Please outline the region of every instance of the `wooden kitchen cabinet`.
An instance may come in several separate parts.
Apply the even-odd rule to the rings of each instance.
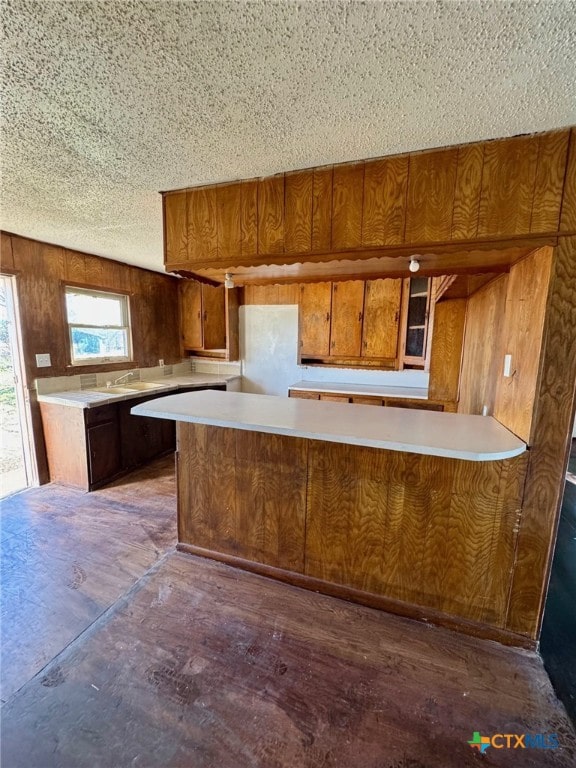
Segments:
[[[222,286],[212,286],[192,281],[180,281],[180,314],[182,347],[184,351],[192,352],[196,355],[218,357],[233,360],[238,359],[238,302],[236,289],[226,289]]]
[[[157,393],[85,409],[47,402],[40,403],[40,407],[50,473],[50,480],[90,491],[100,487],[159,456],[175,451],[175,422],[168,420],[131,415],[130,411],[135,405],[159,397]],[[226,389],[225,385],[179,388],[179,393],[201,389]]]
[[[300,289],[299,320],[300,357],[320,358],[327,357],[330,353],[330,329],[332,298],[332,283],[311,283],[302,285]]]
[[[400,368],[426,369],[428,346],[428,331],[430,318],[431,306],[432,278],[423,277],[405,278],[403,288],[401,322],[401,341]]]
[[[84,418],[86,430],[86,454],[88,462],[88,482],[91,487],[96,487],[117,476],[122,470],[122,461],[120,447],[120,436],[118,410],[118,404],[109,404],[97,408],[87,409],[84,413]],[[68,450],[75,450],[75,446],[68,446]]]
[[[364,282],[359,280],[332,283],[332,320],[330,336],[330,355],[337,357],[360,357],[362,342],[362,325],[364,305]]]
[[[269,177],[164,192],[164,247],[166,268],[170,271],[192,271],[199,264],[234,270],[240,259],[252,260],[255,267],[264,265],[267,256],[285,256],[287,265],[296,263],[300,256],[311,252],[328,262],[357,250],[361,259],[385,254],[367,250],[403,245],[444,244],[481,238],[511,238],[573,230],[576,219],[574,186],[563,182],[573,174],[575,153],[569,152],[570,129],[468,144],[288,172]]]
[[[402,279],[381,279],[366,282],[364,301],[364,319],[362,337],[362,355],[371,358],[387,358],[395,361],[397,355],[400,311],[401,305]]]
[[[381,279],[370,281],[344,281],[332,283],[305,284],[300,287],[300,361],[319,364],[392,369],[397,368],[399,323],[402,291],[402,279]]]

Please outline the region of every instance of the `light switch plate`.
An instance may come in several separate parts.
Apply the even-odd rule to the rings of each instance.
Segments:
[[[43,354],[36,354],[36,365],[38,368],[45,367],[51,367],[51,357],[49,353]]]
[[[503,373],[504,377],[511,377],[512,357],[510,354],[506,354],[504,357],[504,371]]]

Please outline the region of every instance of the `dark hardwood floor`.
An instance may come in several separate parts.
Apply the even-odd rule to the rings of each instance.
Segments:
[[[176,514],[174,460],[172,456],[163,458],[99,491],[88,493],[52,484],[31,489],[1,500],[1,568],[2,602],[1,696],[3,703],[132,586],[176,541]]]
[[[9,517],[8,613],[6,659],[14,668],[2,713],[2,768],[127,768],[131,766],[209,768],[458,768],[469,766],[573,766],[576,762],[576,735],[562,706],[556,698],[539,656],[288,586],[214,562],[175,552],[173,471],[166,463],[154,466],[94,495],[47,487],[14,496],[2,512]],[[560,749],[488,749],[482,756],[468,744],[474,734],[557,734]]]

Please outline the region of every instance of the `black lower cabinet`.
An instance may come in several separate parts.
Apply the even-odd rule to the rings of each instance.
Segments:
[[[111,421],[89,427],[87,431],[87,447],[89,466],[90,485],[95,487],[103,484],[112,478],[117,476],[122,470],[122,464],[120,448],[120,438],[119,425],[117,421]]]
[[[142,465],[161,455],[175,451],[176,443],[176,426],[174,421],[133,415],[130,410],[135,406],[147,401],[158,399],[158,394],[124,400],[119,403],[90,408],[85,411],[86,440],[89,475],[89,489],[93,490]],[[177,394],[204,389],[216,389],[225,390],[226,386],[219,385],[210,387],[188,387],[169,394]]]

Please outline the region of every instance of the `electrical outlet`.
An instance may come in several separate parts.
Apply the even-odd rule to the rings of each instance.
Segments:
[[[164,367],[164,361],[163,359],[159,359],[158,362],[159,367]]]
[[[49,353],[42,354],[36,354],[36,365],[38,368],[45,367],[51,367],[51,357]]]
[[[509,354],[505,354],[504,359],[504,369],[503,373],[504,377],[510,377],[511,375],[512,361],[512,356]]]

